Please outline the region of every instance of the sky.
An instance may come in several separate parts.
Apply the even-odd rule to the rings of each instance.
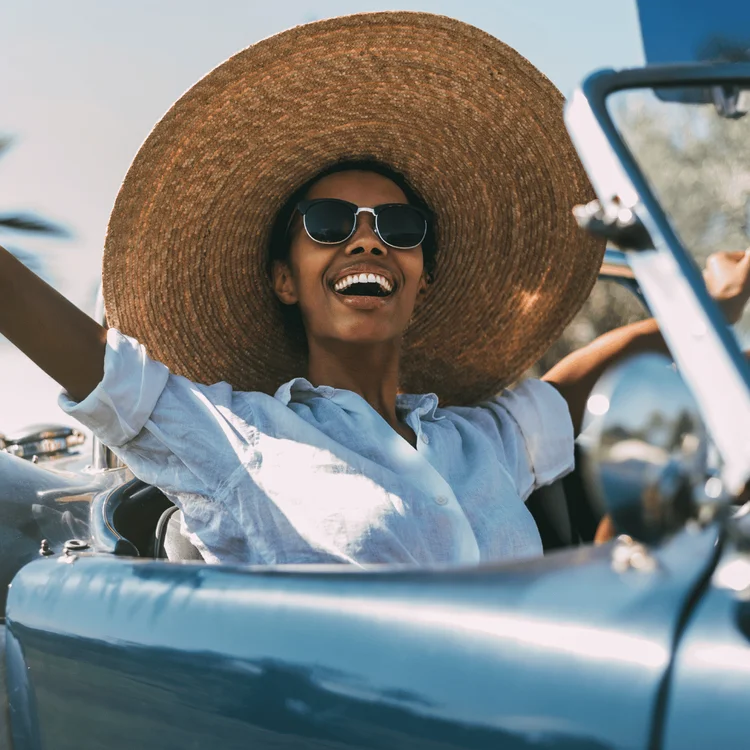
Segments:
[[[237,51],[265,37],[300,23],[355,12],[398,9],[427,11],[452,16],[484,29],[521,52],[569,96],[588,73],[604,67],[621,68],[644,64],[635,0],[604,4],[599,0],[436,0],[432,2],[370,2],[331,0],[288,0],[283,3],[226,0],[138,0],[27,0],[6,5],[0,15],[0,137],[12,137],[12,147],[0,162],[0,213],[34,211],[69,228],[72,239],[51,241],[1,234],[0,242],[38,253],[48,266],[48,280],[77,305],[92,315],[108,216],[120,184],[138,148],[158,120],[177,98],[203,75]],[[0,433],[9,434],[32,422],[75,423],[55,406],[59,387],[9,344],[0,344]]]

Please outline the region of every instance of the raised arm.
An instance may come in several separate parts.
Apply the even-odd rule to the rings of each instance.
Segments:
[[[18,261],[11,253],[0,246],[0,333],[5,336],[65,389],[75,401],[83,400],[101,380],[103,373],[106,330]]]
[[[579,435],[588,397],[597,381],[608,367],[621,358],[642,352],[663,352],[669,354],[668,350],[655,320],[649,319],[613,330],[601,336],[587,346],[568,355],[544,375],[543,379],[556,387],[567,403],[573,423],[575,435]]]
[[[641,352],[658,352],[669,353],[655,320],[651,319],[616,329],[600,337],[587,346],[569,355],[552,368],[543,379],[555,386],[568,403],[576,435],[579,433],[588,397],[595,383],[608,367],[621,358]],[[750,250],[746,251],[713,253],[707,260],[704,276],[709,293],[720,305],[729,323],[736,323],[750,297]]]

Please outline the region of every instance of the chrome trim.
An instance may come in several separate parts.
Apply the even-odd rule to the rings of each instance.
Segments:
[[[92,438],[92,467],[94,471],[103,471],[111,469],[116,469],[125,467],[125,465],[117,456],[94,435]],[[107,328],[106,312],[104,304],[102,285],[100,284],[98,289],[94,314],[94,319]]]
[[[3,435],[0,440],[0,450],[20,458],[31,460],[54,458],[73,455],[72,450],[85,442],[85,434],[81,431],[65,425],[50,425],[46,424],[31,426],[22,432],[11,436]]]
[[[106,327],[107,325],[103,294],[103,289],[100,282],[97,292],[93,317],[97,322]]]
[[[93,436],[92,457],[92,461],[93,469],[97,471],[103,471],[113,469],[125,468],[125,464],[105,445],[97,438]]]

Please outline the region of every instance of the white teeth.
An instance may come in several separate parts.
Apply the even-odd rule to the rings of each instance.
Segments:
[[[347,276],[334,284],[334,291],[342,291],[356,283],[378,283],[386,292],[390,293],[393,288],[392,284],[384,277],[380,275],[369,273],[361,273]]]

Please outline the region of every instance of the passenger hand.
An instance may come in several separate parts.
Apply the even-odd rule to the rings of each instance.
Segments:
[[[736,323],[742,315],[745,306],[750,298],[750,249],[743,251],[724,251],[715,253],[708,257],[703,274],[706,285],[710,294],[718,303],[730,324]]]

